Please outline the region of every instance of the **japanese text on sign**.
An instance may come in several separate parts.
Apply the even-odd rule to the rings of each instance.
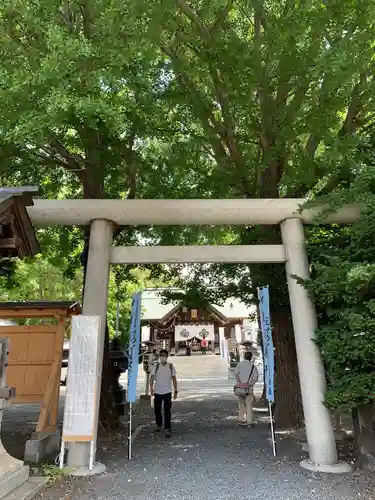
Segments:
[[[270,315],[269,292],[268,286],[258,288],[259,307],[263,344],[264,370],[264,376],[266,387],[266,397],[269,402],[274,402],[274,349],[272,335],[272,331]]]
[[[127,401],[131,403],[136,403],[136,391],[138,371],[138,367],[141,331],[141,293],[136,293],[133,297],[131,315],[130,338],[129,342],[128,365],[128,380]]]

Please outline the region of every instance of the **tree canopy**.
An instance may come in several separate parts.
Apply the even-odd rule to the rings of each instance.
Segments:
[[[166,0],[158,3],[147,0],[111,0],[59,1],[5,0],[0,7],[0,172],[4,185],[39,184],[41,197],[128,198],[203,198],[314,197],[337,193],[336,203],[343,203],[342,188],[368,202],[358,183],[364,183],[372,164],[371,149],[363,139],[372,123],[374,110],[374,56],[373,23],[375,7],[374,1],[348,2],[249,0],[240,3],[233,0]],[[126,287],[135,280],[139,287],[149,280],[180,278],[183,286],[196,290],[205,288],[207,281],[215,286],[218,299],[233,295],[251,303],[257,286],[270,284],[279,393],[296,400],[278,407],[290,406],[289,423],[295,414],[302,422],[294,347],[284,267],[209,265],[192,269],[189,276],[156,267],[147,271],[117,270],[111,281]],[[179,227],[125,228],[116,232],[116,241],[125,244],[229,243],[233,244],[280,243],[280,234],[276,228],[242,227]],[[43,265],[44,272],[59,273],[61,292],[76,285],[87,248],[88,230],[53,228],[38,233],[45,252],[44,257],[31,266]],[[311,239],[319,238],[319,233],[311,233]],[[24,273],[26,263],[16,270]]]

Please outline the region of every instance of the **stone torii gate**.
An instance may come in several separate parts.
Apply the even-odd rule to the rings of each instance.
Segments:
[[[299,210],[306,200],[302,199],[198,199],[194,200],[35,200],[34,206],[27,209],[34,226],[66,225],[91,225],[87,273],[84,294],[83,315],[105,317],[107,310],[109,271],[111,264],[180,263],[216,262],[237,263],[285,263],[293,323],[309,454],[309,459],[301,462],[301,466],[310,470],[335,473],[350,472],[350,465],[338,461],[333,425],[330,413],[323,403],[326,386],[324,367],[318,349],[313,341],[317,324],[315,308],[307,292],[292,276],[309,278],[309,267],[305,245],[303,224],[313,223],[319,210]],[[281,225],[282,244],[277,245],[158,247],[112,247],[114,227],[129,225]],[[68,449],[68,468],[87,470],[89,462],[89,446],[85,443],[76,443]],[[326,218],[326,223],[346,223],[354,221],[359,216],[359,209],[346,207]],[[100,334],[101,356],[103,356],[104,338],[104,321]]]

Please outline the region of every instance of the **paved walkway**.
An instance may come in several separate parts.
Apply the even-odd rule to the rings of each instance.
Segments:
[[[306,456],[292,439],[278,436],[278,457],[273,459],[268,426],[264,413],[257,412],[257,426],[253,429],[241,428],[236,421],[236,402],[231,394],[233,383],[226,378],[226,369],[218,358],[208,356],[203,358],[177,358],[173,360],[180,375],[180,400],[174,404],[174,419],[172,440],[166,441],[163,436],[153,434],[151,417],[135,442],[132,462],[127,460],[126,435],[116,432],[100,441],[98,447],[98,459],[107,465],[107,474],[87,480],[79,479],[70,479],[47,490],[40,499],[47,500],[126,500],[166,500],[170,499],[187,500],[242,500],[250,498],[254,500],[266,499],[285,500],[351,500],[356,499],[375,500],[375,493],[373,478],[367,478],[363,475],[344,477],[315,474],[302,470],[299,466],[299,461]]]

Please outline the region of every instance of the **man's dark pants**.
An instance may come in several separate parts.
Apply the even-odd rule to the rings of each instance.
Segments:
[[[164,429],[170,431],[171,431],[171,419],[172,397],[172,393],[168,393],[166,394],[155,394],[154,401],[154,407],[156,423],[157,427],[162,427],[163,420],[162,411],[162,404],[164,407]]]

